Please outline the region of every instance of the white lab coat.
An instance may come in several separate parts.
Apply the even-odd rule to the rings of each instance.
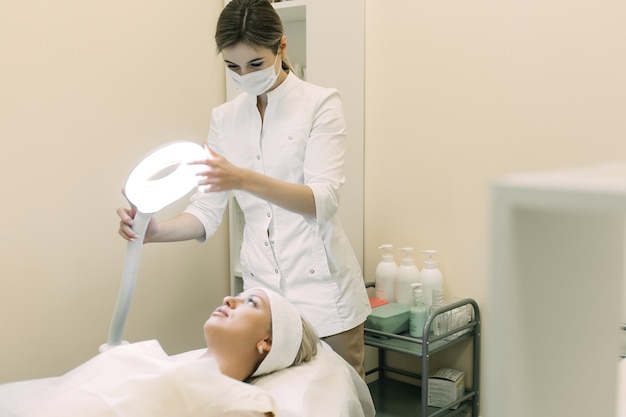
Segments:
[[[336,90],[315,86],[299,79],[290,73],[282,84],[268,94],[268,103],[262,123],[256,104],[256,98],[244,93],[213,110],[208,141],[210,147],[236,165],[288,182],[306,184],[314,191],[317,218],[310,218],[288,211],[243,191],[234,191],[235,197],[245,216],[246,223],[240,257],[245,288],[266,287],[282,293],[314,327],[321,338],[354,328],[362,323],[371,311],[359,264],[337,216],[340,190],[344,182],[344,163],[346,136],[342,99]],[[186,211],[197,217],[203,224],[208,238],[214,233],[221,221],[229,193],[196,193]]]

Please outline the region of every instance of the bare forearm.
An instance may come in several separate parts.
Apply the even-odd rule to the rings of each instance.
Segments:
[[[315,201],[313,192],[309,186],[302,184],[295,184],[282,181],[263,175],[253,171],[244,170],[242,185],[242,190],[246,191],[271,203],[290,211],[314,218],[316,214]]]
[[[222,156],[209,149],[210,157],[194,163],[206,165],[206,169],[202,172],[198,185],[206,192],[219,192],[231,190],[243,190],[271,203],[293,212],[311,217],[316,217],[316,209],[313,191],[309,186],[302,184],[296,184],[283,181],[246,169],[237,167]]]
[[[165,221],[159,222],[154,232],[146,236],[144,242],[170,242],[183,241],[202,238],[204,237],[205,233],[204,227],[198,218],[188,213],[183,213],[173,218]]]

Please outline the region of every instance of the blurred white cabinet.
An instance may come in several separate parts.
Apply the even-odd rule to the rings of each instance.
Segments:
[[[287,55],[293,65],[297,64],[305,70],[306,80],[321,86],[336,88],[342,95],[348,133],[348,144],[346,164],[346,183],[342,191],[339,214],[348,237],[363,268],[363,169],[364,135],[364,27],[365,18],[364,0],[290,0],[273,3],[282,20],[288,45]],[[242,286],[239,256],[243,229],[245,222],[242,213],[235,200],[231,198],[229,210],[231,293],[235,294],[241,291]],[[227,99],[232,99],[236,93],[234,86],[227,79]],[[226,4],[231,0],[224,0]]]
[[[496,182],[492,190],[491,261],[490,299],[483,311],[484,327],[483,417],[564,417],[615,416],[617,373],[620,345],[620,323],[623,319],[625,246],[624,241],[624,222],[626,211],[626,164],[608,164],[575,170],[511,176]]]

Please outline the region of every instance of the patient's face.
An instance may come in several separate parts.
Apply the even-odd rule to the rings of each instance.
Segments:
[[[208,346],[226,343],[234,347],[239,346],[256,350],[256,343],[270,335],[271,314],[269,301],[266,294],[261,290],[250,290],[233,297],[225,297],[223,304],[216,309],[205,323],[204,328],[205,337]]]

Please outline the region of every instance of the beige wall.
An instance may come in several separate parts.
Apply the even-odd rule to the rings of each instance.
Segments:
[[[222,1],[125,1],[87,2],[74,0],[38,1],[5,2],[0,13],[0,118],[2,217],[0,264],[0,383],[17,379],[59,375],[97,353],[99,345],[106,342],[108,326],[116,301],[126,244],[117,234],[116,208],[124,204],[120,191],[131,169],[149,150],[168,141],[186,139],[200,142],[207,135],[210,109],[224,100],[223,67],[216,55],[213,35],[216,18],[223,5]],[[211,310],[228,291],[228,229],[223,227],[212,241],[203,246],[194,242],[166,245],[149,245],[144,248],[137,288],[124,335],[134,341],[157,337],[170,353],[203,346],[202,325]]]
[[[437,249],[449,296],[472,296],[481,304],[485,321],[489,319],[487,286],[488,266],[489,183],[503,173],[574,166],[626,159],[626,32],[624,25],[626,3],[613,1],[573,2],[546,0],[508,1],[429,1],[401,0],[390,2],[368,0],[366,4],[365,275],[371,280],[380,255],[377,246],[383,243]]]
[[[471,295],[484,301],[487,257],[488,185],[495,176],[511,172],[574,166],[624,158],[626,125],[626,31],[621,24],[626,8],[622,3],[606,1],[582,4],[540,0],[520,2],[442,2],[399,0],[391,7],[383,2],[368,1],[366,13],[366,133],[365,224],[366,270],[371,276],[379,257],[376,247],[383,242],[440,250],[439,258],[451,295]]]

